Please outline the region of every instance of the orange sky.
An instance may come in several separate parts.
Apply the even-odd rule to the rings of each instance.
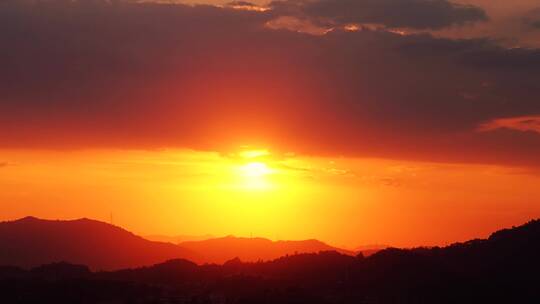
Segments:
[[[445,244],[484,236],[496,229],[521,223],[540,215],[540,175],[536,172],[513,167],[412,162],[378,159],[301,157],[293,154],[273,155],[268,151],[240,148],[236,153],[228,155],[186,150],[91,150],[69,151],[34,150],[0,150],[0,157],[6,161],[0,169],[0,200],[2,204],[1,219],[13,219],[29,215],[54,219],[89,217],[109,222],[109,213],[113,213],[114,223],[140,234],[195,235],[209,234],[214,235],[261,236],[273,239],[298,239],[317,238],[335,245],[351,248],[366,244],[380,243],[402,246]]]
[[[115,223],[139,234],[260,236],[276,239],[318,239],[349,248],[376,243],[404,246],[443,244],[486,236],[489,232],[540,217],[540,8],[537,0],[445,0],[433,1],[393,0],[377,1],[365,0],[257,1],[227,6],[228,0],[144,1],[11,1],[1,4],[0,55],[0,220],[32,216],[55,219],[88,217],[108,221],[112,211]]]

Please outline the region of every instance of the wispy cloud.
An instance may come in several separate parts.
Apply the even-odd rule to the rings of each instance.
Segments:
[[[491,131],[499,129],[507,129],[520,131],[525,132],[533,132],[540,133],[540,115],[535,115],[533,116],[525,116],[495,119],[481,125],[478,129],[479,131],[484,132]]]

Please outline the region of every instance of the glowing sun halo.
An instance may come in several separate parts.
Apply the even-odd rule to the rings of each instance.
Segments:
[[[253,161],[242,164],[238,168],[238,177],[240,178],[239,183],[240,188],[244,190],[254,191],[269,190],[273,188],[273,184],[270,179],[270,175],[275,171],[265,163],[260,161]]]
[[[251,162],[246,164],[241,167],[241,171],[243,176],[248,177],[259,178],[271,173],[272,171],[265,163],[259,162]]]
[[[270,166],[268,162],[272,162],[271,155],[268,150],[244,150],[237,154],[240,158],[238,159],[239,163],[235,167],[238,189],[245,191],[258,191],[275,189],[275,178],[273,175],[279,171]]]

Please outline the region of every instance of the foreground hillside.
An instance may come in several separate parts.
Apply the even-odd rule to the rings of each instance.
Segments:
[[[200,265],[184,260],[174,260],[152,266],[109,272],[90,272],[87,267],[62,263],[43,266],[27,271],[14,267],[0,268],[0,288],[4,291],[1,296],[6,303],[249,303],[451,303],[540,303],[540,291],[537,280],[540,269],[540,221],[533,221],[522,226],[496,232],[485,240],[476,240],[440,248],[404,250],[396,249],[387,249],[366,258],[361,255],[354,257],[334,252],[325,252],[287,256],[268,262],[244,263],[237,259],[229,261],[223,265]]]

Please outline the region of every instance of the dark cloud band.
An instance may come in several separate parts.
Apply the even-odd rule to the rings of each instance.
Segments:
[[[371,156],[444,161],[465,161],[539,165],[540,134],[513,128],[493,128],[478,133],[479,126],[502,117],[534,116],[540,114],[540,54],[539,50],[505,49],[488,40],[460,40],[438,39],[428,35],[401,35],[382,30],[334,31],[320,36],[270,29],[264,25],[274,16],[265,12],[213,7],[120,2],[3,2],[0,6],[0,54],[0,146],[70,148],[99,147],[129,148],[182,147],[219,150],[244,144],[264,144],[286,150],[319,155]]]
[[[290,15],[314,19],[319,22],[334,25],[342,25],[350,23],[356,23],[360,24],[369,23],[381,24],[389,28],[439,29],[451,26],[487,20],[487,15],[481,8],[470,5],[457,4],[444,0],[285,0],[271,2],[270,6],[276,15]]]

